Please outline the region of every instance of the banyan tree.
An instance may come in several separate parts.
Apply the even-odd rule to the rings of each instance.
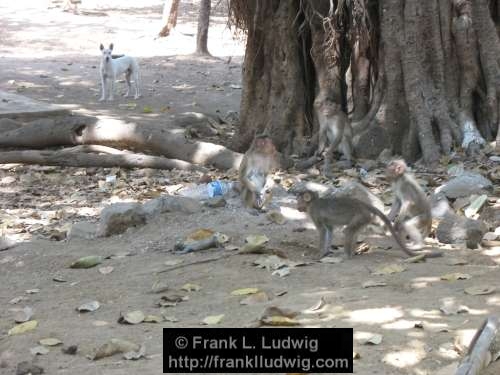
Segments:
[[[243,86],[240,113],[240,124],[233,146],[240,151],[246,148],[256,132],[267,131],[282,152],[304,155],[313,153],[318,126],[313,109],[313,101],[318,97],[338,104],[350,116],[355,134],[355,146],[358,157],[373,158],[386,148],[410,161],[421,159],[430,165],[455,149],[476,150],[495,138],[500,147],[499,117],[500,61],[500,43],[498,31],[500,8],[497,0],[230,0],[230,23],[246,33],[247,41],[243,72]]]

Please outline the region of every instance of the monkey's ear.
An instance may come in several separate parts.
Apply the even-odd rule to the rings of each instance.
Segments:
[[[114,47],[112,42],[109,47],[110,50],[113,50],[113,46]]]
[[[312,200],[312,196],[311,193],[307,192],[306,191],[303,195],[303,198],[305,202],[310,202]]]
[[[100,47],[101,52],[104,48],[103,44],[101,42]]]

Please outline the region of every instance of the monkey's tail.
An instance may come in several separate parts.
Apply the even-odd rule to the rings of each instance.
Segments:
[[[378,216],[384,223],[389,229],[394,238],[402,250],[408,255],[414,257],[420,255],[419,253],[416,253],[406,247],[401,238],[396,232],[392,224],[385,214],[375,207],[363,201],[353,198],[349,198],[358,202],[363,206],[367,208],[370,212]],[[442,257],[444,253],[434,251],[429,253],[425,253],[425,257],[431,258]]]

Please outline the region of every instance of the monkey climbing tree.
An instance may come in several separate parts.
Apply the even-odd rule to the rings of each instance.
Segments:
[[[272,0],[230,0],[230,23],[248,33],[243,73],[240,125],[233,147],[243,151],[251,141],[254,133],[265,130],[270,134],[280,150],[289,153],[310,154],[314,152],[317,123],[313,110],[313,101],[318,96],[338,104],[352,116],[357,154],[362,157],[375,157],[386,147],[412,161],[422,157],[427,164],[434,163],[454,149],[463,148],[471,152],[479,149],[488,141],[495,139],[500,147],[499,116],[500,64],[500,42],[498,34],[500,7],[497,0],[349,0]]]

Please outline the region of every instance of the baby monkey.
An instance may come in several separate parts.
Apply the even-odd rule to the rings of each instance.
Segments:
[[[424,192],[416,180],[407,170],[407,166],[404,160],[398,159],[390,162],[386,168],[386,174],[387,178],[392,184],[392,188],[394,195],[394,201],[388,216],[390,220],[395,222],[395,228],[399,231],[402,236],[409,236],[412,243],[411,248],[415,250],[420,249],[424,246],[424,239],[430,234],[432,222],[431,205]]]
[[[242,200],[247,208],[262,209],[265,204],[272,198],[271,190],[274,182],[268,176],[270,171],[278,166],[277,155],[277,151],[270,137],[264,133],[255,137],[249,149],[245,154],[240,165],[239,172],[239,177]]]
[[[388,218],[379,210],[368,203],[355,199],[347,197],[319,197],[317,192],[306,191],[299,194],[297,207],[299,211],[308,213],[319,232],[320,237],[319,242],[320,257],[327,255],[332,239],[333,226],[346,226],[344,233],[345,238],[344,249],[347,258],[351,258],[354,253],[354,249],[359,231],[366,226],[374,221],[375,217],[379,217],[388,228],[402,250],[409,256],[417,256],[418,254],[408,249],[396,232]],[[439,257],[443,254],[436,252],[426,254],[427,257]]]
[[[319,130],[319,134],[317,155],[321,155],[325,150],[328,140],[329,146],[326,152],[323,173],[328,174],[335,152],[339,147],[347,161],[352,162],[352,149],[353,151],[352,140],[353,135],[350,122],[347,116],[342,110],[340,105],[327,99],[318,98],[314,101],[314,105],[320,126]]]

